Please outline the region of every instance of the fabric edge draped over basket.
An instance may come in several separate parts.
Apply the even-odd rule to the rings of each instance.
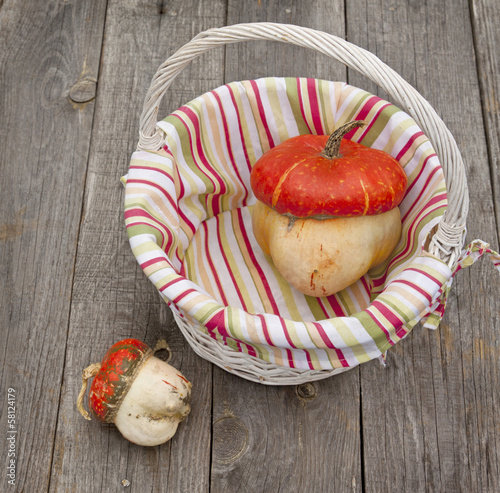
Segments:
[[[409,116],[383,100],[346,84],[308,79],[268,78],[225,85],[185,105],[158,125],[167,133],[166,147],[157,153],[141,151],[134,152],[126,182],[125,217],[132,250],[143,270],[175,312],[214,339],[238,351],[285,367],[305,369],[349,368],[372,359],[383,357],[388,348],[403,338],[421,319],[426,319],[426,327],[436,328],[443,315],[447,296],[455,273],[487,252],[498,265],[498,256],[478,240],[465,250],[454,271],[440,260],[421,249],[422,243],[447,207],[439,164],[426,138]],[[252,163],[268,148],[297,133],[329,133],[341,119],[349,120],[355,117],[369,120],[368,129],[354,137],[367,145],[382,147],[399,159],[413,179],[407,195],[418,201],[424,187],[436,179],[426,221],[414,219],[412,225],[420,223],[419,237],[411,227],[406,228],[406,241],[397,249],[404,261],[389,273],[387,263],[374,279],[382,280],[378,287],[368,280],[373,296],[362,310],[321,320],[293,320],[271,313],[249,313],[236,304],[225,305],[212,293],[185,277],[186,265],[182,263],[191,240],[204,221],[234,207],[251,206],[253,199],[247,178]],[[171,163],[186,160],[185,169],[201,168],[200,176],[187,178]],[[224,172],[236,164],[236,180],[225,179]],[[241,137],[240,146],[227,143],[234,132]],[[435,163],[420,174],[423,160]],[[414,159],[416,149],[428,154]],[[412,243],[410,255],[404,255],[408,242]],[[385,119],[393,120],[391,133]]]

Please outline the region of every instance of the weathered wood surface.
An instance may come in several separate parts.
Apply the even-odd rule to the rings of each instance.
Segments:
[[[434,0],[426,2],[373,0],[325,1],[191,0],[162,2],[133,0],[57,1],[0,1],[0,245],[1,381],[0,430],[5,438],[8,430],[7,388],[16,388],[16,486],[9,485],[5,466],[0,481],[2,491],[106,492],[123,491],[122,479],[131,483],[124,491],[187,492],[303,492],[500,491],[500,300],[500,279],[486,258],[456,276],[443,325],[435,333],[418,327],[389,353],[387,369],[373,362],[344,374],[303,387],[267,387],[236,378],[196,356],[179,333],[169,311],[137,265],[128,245],[122,219],[123,191],[119,183],[137,141],[138,121],[145,93],[156,68],[171,53],[203,29],[240,22],[269,21],[299,24],[340,35],[378,55],[412,84],[430,101],[455,136],[466,163],[471,204],[468,222],[468,239],[484,238],[498,251],[500,230],[499,164],[500,80],[499,75],[500,9],[497,0]],[[115,428],[83,420],[75,408],[82,368],[100,360],[112,342],[131,335],[152,343],[165,336],[174,350],[173,364],[194,382],[193,411],[169,443],[149,450],[126,442]],[[351,82],[383,96],[377,88],[357,74],[315,53],[280,44],[255,42],[236,45],[208,53],[183,72],[169,90],[161,111],[165,114],[191,98],[224,82],[268,75],[310,76]],[[8,442],[3,440],[2,465],[7,465]]]

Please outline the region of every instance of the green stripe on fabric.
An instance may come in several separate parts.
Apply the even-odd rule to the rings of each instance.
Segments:
[[[339,292],[336,295],[343,308],[346,315],[350,315],[356,312],[356,307],[347,290],[343,290]]]
[[[302,327],[303,327],[303,324],[297,324],[294,322],[290,320],[285,320],[285,325],[289,338],[292,342],[293,346],[297,348],[303,348],[303,344],[297,332],[297,326]]]
[[[241,90],[243,90],[245,99],[249,97],[248,96],[245,91],[245,86],[240,82],[233,82],[228,85],[234,96],[234,101],[238,115],[239,115],[240,129],[243,135],[243,145],[246,150],[250,163],[253,164],[257,159],[255,155],[255,151],[253,148],[252,141],[249,129],[249,119],[255,126],[255,120],[252,114],[248,114],[248,111],[245,111],[245,107],[242,100]]]
[[[370,360],[370,356],[368,355],[363,347],[356,338],[348,325],[341,318],[337,318],[332,322],[338,334],[344,342],[346,347],[349,347],[352,351],[354,355],[359,362],[366,361]]]
[[[319,303],[318,298],[317,298],[310,296],[306,296],[305,298],[308,306],[313,316],[315,321],[318,321],[323,320],[327,317],[324,312]],[[333,316],[333,312],[330,316],[331,317]]]
[[[233,338],[239,340],[245,340],[245,336],[242,330],[240,315],[240,309],[236,307],[229,306],[226,310],[227,316],[227,322],[228,324],[227,329]]]
[[[386,350],[392,345],[388,341],[386,335],[382,330],[371,317],[367,312],[363,311],[364,312],[359,312],[353,315],[352,316],[358,319],[363,326],[366,331],[370,336],[377,347],[382,353]],[[359,363],[364,362],[369,360],[369,358],[361,360],[358,357]],[[395,334],[390,333],[391,339]]]
[[[236,246],[238,247],[237,237],[234,234],[234,226],[231,215],[227,216],[223,214],[218,216],[219,223],[218,226],[218,231],[221,241],[221,249],[224,253],[231,272],[235,279],[236,285],[235,287],[238,291],[248,312],[253,313],[255,312],[254,305],[247,289],[245,289],[245,285],[243,281],[242,274],[230,246],[233,242],[230,241],[226,233],[226,221],[229,221],[229,225],[233,234],[233,240],[236,240]],[[237,249],[241,252],[241,248]]]
[[[162,277],[154,282],[155,287],[159,290],[160,289],[164,286],[170,282],[175,280],[179,278],[180,276],[174,272],[172,272]],[[157,269],[161,271],[161,268]],[[158,271],[153,271],[156,272]]]
[[[186,180],[190,187],[192,195],[202,192],[191,175],[192,174],[201,180],[208,193],[214,193],[214,185],[205,172],[202,172],[199,166],[199,158],[197,158],[197,151],[192,146],[192,139],[196,138],[193,134],[195,133],[193,125],[190,119],[179,110],[163,120],[172,125],[175,129],[179,137],[180,145],[178,149],[178,142],[168,134],[166,136],[167,146],[175,159],[181,162],[180,156],[182,156],[188,167],[187,171],[183,166],[177,166],[177,169],[182,179]]]
[[[360,108],[365,104],[366,100],[373,96],[369,93],[361,90],[357,90],[358,93],[347,108],[344,108],[344,113],[340,114],[336,125],[339,126],[344,123],[349,122],[356,119],[356,116]],[[343,95],[343,100],[350,93],[356,89],[349,86],[343,91],[347,94]],[[342,106],[342,101],[339,105]]]
[[[404,302],[393,296],[385,294],[387,295],[383,295],[377,299],[381,302],[393,312],[397,314],[404,321],[403,325],[409,322],[415,318],[415,316],[411,309],[406,306]]]
[[[145,168],[153,168],[157,170],[167,174],[174,179],[174,175],[172,167],[168,166],[167,167],[164,163],[160,163],[155,161],[151,161],[144,158],[138,158],[136,157],[130,161],[130,165],[133,166]],[[150,151],[154,154],[163,157],[167,157],[170,161],[170,157],[165,155],[165,153],[157,153]]]
[[[214,315],[214,313],[221,310],[221,305],[207,301],[208,302],[204,303],[202,308],[197,310],[194,317],[200,324],[205,324],[206,321]]]
[[[319,105],[321,109],[323,126],[327,131],[333,132],[335,127],[335,119],[332,108],[333,104],[330,97],[330,82],[322,80],[318,80],[317,83],[318,91]]]
[[[377,119],[374,123],[370,128],[369,132],[366,133],[361,141],[362,144],[368,147],[372,147],[375,141],[379,138],[380,134],[386,127],[389,119],[396,113],[400,112],[401,110],[394,106],[391,105],[386,107],[383,111],[379,113]],[[375,108],[379,108],[386,102],[384,101],[376,103],[371,112],[375,112]]]
[[[131,238],[138,235],[147,234],[151,234],[155,237],[157,245],[162,246],[163,238],[160,232],[155,228],[151,226],[144,224],[140,224],[131,226],[126,227],[128,238]]]
[[[136,246],[132,249],[134,256],[139,256],[149,252],[160,251],[158,250],[162,251],[160,247],[155,243],[152,241],[146,241]]]
[[[276,123],[272,126],[278,130],[280,143],[291,137],[287,123],[284,118],[281,102],[277,94],[279,89],[277,87],[278,79],[270,78],[266,78],[264,81],[270,107],[275,122]]]
[[[285,78],[287,96],[291,103],[292,110],[298,129],[300,135],[306,134],[310,134],[309,128],[306,121],[305,121],[300,108],[299,100],[299,96],[297,86],[297,78]]]

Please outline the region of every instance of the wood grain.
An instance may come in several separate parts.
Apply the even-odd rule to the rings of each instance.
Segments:
[[[84,76],[97,76],[106,3],[98,1],[92,6],[84,2],[71,3],[26,1],[20,2],[2,2],[0,18],[0,188],[2,192],[0,212],[0,258],[2,285],[0,292],[1,321],[0,326],[1,354],[0,377],[2,392],[0,427],[4,436],[7,429],[6,387],[16,388],[16,486],[7,485],[5,473],[1,477],[2,490],[6,485],[13,491],[44,491],[48,487],[63,373],[74,267],[94,109],[93,102],[75,106],[68,98],[71,89]]]
[[[214,375],[214,432],[212,446],[213,453],[211,491],[222,492],[246,491],[259,492],[277,492],[302,491],[307,492],[362,491],[360,444],[360,429],[358,376],[356,370],[331,379],[300,386],[272,387],[242,381],[236,377],[218,370]]]
[[[500,42],[500,30],[498,26],[500,18],[500,4],[494,0],[476,0],[470,1],[475,53],[477,64],[478,77],[481,93],[481,100],[488,147],[488,152],[490,167],[490,176],[493,193],[497,231],[500,236],[500,139],[498,130],[500,126],[500,59],[496,48]]]

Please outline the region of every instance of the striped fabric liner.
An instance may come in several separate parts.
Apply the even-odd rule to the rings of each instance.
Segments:
[[[266,78],[257,80],[231,83],[201,96],[182,107],[157,125],[166,133],[165,147],[157,152],[138,151],[133,154],[126,180],[125,220],[133,252],[144,271],[173,309],[214,338],[235,349],[277,364],[298,368],[324,369],[350,367],[380,356],[407,333],[441,298],[452,273],[441,261],[423,252],[422,247],[428,234],[441,218],[448,203],[442,169],[429,141],[409,115],[376,96],[344,83],[295,78]],[[403,221],[403,235],[390,259],[341,292],[326,298],[312,298],[299,293],[282,278],[257,245],[251,226],[251,211],[255,200],[249,184],[252,165],[265,151],[292,136],[305,133],[328,134],[337,126],[353,119],[363,119],[369,123],[364,128],[351,131],[347,137],[391,154],[402,164],[409,178],[408,191],[400,207]]]

